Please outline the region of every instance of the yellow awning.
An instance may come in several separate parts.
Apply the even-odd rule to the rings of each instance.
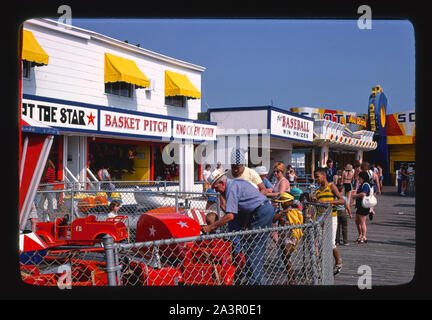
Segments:
[[[107,53],[105,53],[105,83],[112,82],[126,82],[135,85],[139,87],[149,87],[150,83],[149,79],[141,72],[134,61],[124,58]]]
[[[201,94],[199,90],[190,82],[186,75],[181,74],[170,71],[165,71],[165,96],[184,96],[190,98],[194,98],[201,99]]]
[[[49,60],[49,56],[47,54],[39,44],[31,31],[23,30],[23,41],[22,56],[22,60],[27,60],[27,61],[36,63],[38,65],[47,65]]]

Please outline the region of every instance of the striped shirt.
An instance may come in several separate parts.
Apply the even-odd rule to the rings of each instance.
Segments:
[[[54,182],[56,178],[55,170],[53,168],[49,167],[48,167],[46,171],[45,175],[42,180],[41,182],[44,183],[54,183]]]
[[[328,201],[334,201],[336,198],[335,194],[331,191],[331,187],[332,183],[330,183],[324,188],[326,189],[320,190],[319,188],[315,191],[315,195],[317,199],[317,200]],[[337,216],[337,212],[336,207],[335,205],[332,205],[332,216]]]

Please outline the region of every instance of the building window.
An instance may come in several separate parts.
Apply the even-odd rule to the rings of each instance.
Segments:
[[[186,105],[186,97],[184,96],[168,96],[166,97],[165,98],[165,104],[170,106],[181,107],[185,107]]]
[[[125,82],[111,82],[109,83],[105,83],[105,93],[121,96],[126,97],[132,97],[133,93],[133,85]]]
[[[25,79],[29,79],[30,77],[30,70],[32,66],[30,62],[26,60],[23,60],[22,77]]]

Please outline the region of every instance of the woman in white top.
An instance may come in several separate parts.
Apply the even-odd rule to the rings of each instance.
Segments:
[[[206,190],[210,188],[210,184],[208,180],[208,176],[209,177],[211,173],[210,168],[211,170],[211,166],[212,165],[208,164],[205,166],[205,170],[203,170],[203,174],[204,186],[203,185],[204,190],[202,191],[206,192]]]
[[[286,168],[282,162],[278,162],[274,164],[273,169],[274,176],[276,177],[277,181],[274,186],[272,191],[271,192],[267,192],[266,196],[269,197],[274,197],[279,196],[281,192],[289,192],[290,190],[290,185],[289,181],[285,178],[285,172]],[[270,235],[273,240],[276,244],[278,241],[278,233],[273,231]],[[276,202],[271,202],[276,211],[280,205]],[[275,227],[278,225],[274,222],[271,226]]]
[[[288,180],[290,184],[293,184],[297,178],[297,177],[294,170],[291,165],[288,165],[287,170],[288,173],[287,174]]]

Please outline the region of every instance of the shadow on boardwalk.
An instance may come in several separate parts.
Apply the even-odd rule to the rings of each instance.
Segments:
[[[415,197],[403,197],[397,194],[395,187],[384,187],[384,193],[378,197],[378,206],[374,209],[376,213],[372,221],[367,218],[367,233],[368,243],[358,245],[355,241],[358,235],[355,223],[355,208],[352,208],[353,218],[348,220],[348,246],[338,246],[343,262],[343,268],[341,273],[335,276],[335,285],[356,285],[360,275],[356,272],[361,265],[368,265],[372,271],[372,285],[401,285],[410,282],[414,276],[416,243],[415,242]]]

